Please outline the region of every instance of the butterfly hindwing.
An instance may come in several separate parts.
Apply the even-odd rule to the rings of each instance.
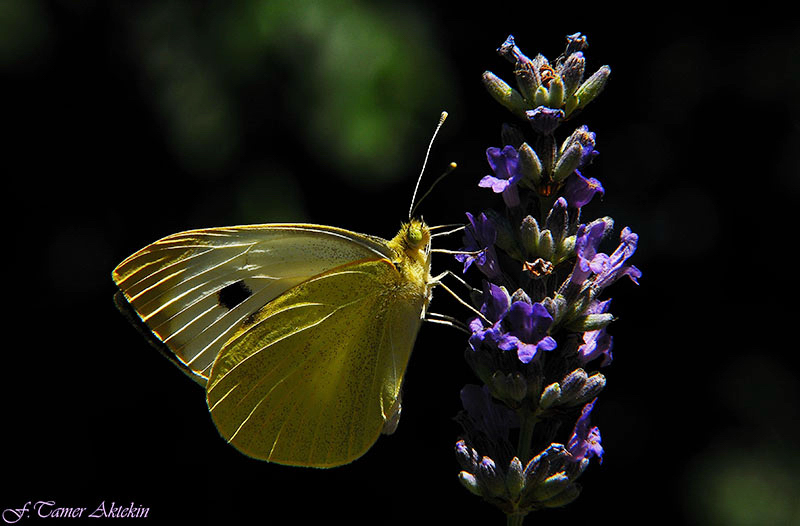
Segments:
[[[326,467],[344,464],[360,456],[374,443],[385,423],[395,412],[404,373],[427,298],[427,288],[408,283],[388,259],[366,259],[336,267],[293,288],[261,309],[242,326],[223,348],[212,369],[207,389],[207,400],[212,417],[220,433],[239,450],[251,456],[284,464]]]

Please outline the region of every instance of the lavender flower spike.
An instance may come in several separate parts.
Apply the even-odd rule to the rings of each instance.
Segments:
[[[467,490],[496,506],[507,516],[508,526],[521,526],[526,515],[539,510],[564,506],[577,499],[582,489],[576,481],[596,457],[602,464],[604,452],[598,427],[590,424],[590,415],[608,379],[597,370],[610,364],[615,340],[606,329],[615,319],[605,288],[626,275],[636,283],[643,273],[629,262],[637,249],[638,235],[625,227],[612,254],[603,253],[601,245],[615,225],[608,215],[586,220],[585,205],[606,192],[599,180],[584,176],[597,153],[595,132],[580,123],[564,140],[556,136],[559,126],[574,120],[604,88],[611,69],[604,65],[585,82],[587,38],[579,33],[566,36],[566,50],[551,63],[543,54],[527,56],[510,36],[497,51],[512,64],[517,90],[487,71],[483,79],[489,94],[528,126],[504,125],[501,131],[502,147],[485,150],[493,173],[482,178],[478,185],[503,195],[504,210],[491,209],[468,217],[464,238],[467,253],[457,256],[466,269],[474,264],[485,276],[480,315],[469,320],[470,336],[463,356],[483,386],[467,386],[461,392],[464,409],[456,418],[465,431],[456,445],[456,456],[462,468],[458,478]]]

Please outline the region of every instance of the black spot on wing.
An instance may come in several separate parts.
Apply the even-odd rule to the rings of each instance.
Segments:
[[[252,292],[242,280],[240,280],[226,286],[217,292],[218,304],[226,309],[231,310],[243,302],[253,294]]]

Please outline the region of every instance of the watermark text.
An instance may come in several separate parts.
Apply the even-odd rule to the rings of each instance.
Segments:
[[[131,502],[129,505],[117,504],[113,501],[109,502],[104,500],[94,507],[64,506],[59,505],[53,500],[40,500],[38,501],[29,501],[19,508],[8,508],[2,511],[2,520],[7,524],[14,524],[24,519],[32,517],[45,519],[54,518],[62,519],[83,518],[147,518],[150,511],[148,507]]]

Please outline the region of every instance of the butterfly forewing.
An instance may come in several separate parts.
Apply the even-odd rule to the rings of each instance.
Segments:
[[[239,329],[223,348],[212,369],[207,390],[207,401],[214,421],[221,434],[238,449],[250,456],[283,464],[328,467],[344,464],[360,456],[375,442],[385,422],[393,416],[406,366],[428,297],[428,283],[410,281],[387,259],[368,259],[354,262],[330,270],[295,287],[261,309]]]
[[[273,224],[188,231],[166,237],[146,247],[123,261],[113,272],[114,280],[133,309],[158,338],[204,383],[221,348],[246,319],[272,300],[299,283],[330,269],[355,260],[388,257],[385,241],[335,228],[316,225]]]

